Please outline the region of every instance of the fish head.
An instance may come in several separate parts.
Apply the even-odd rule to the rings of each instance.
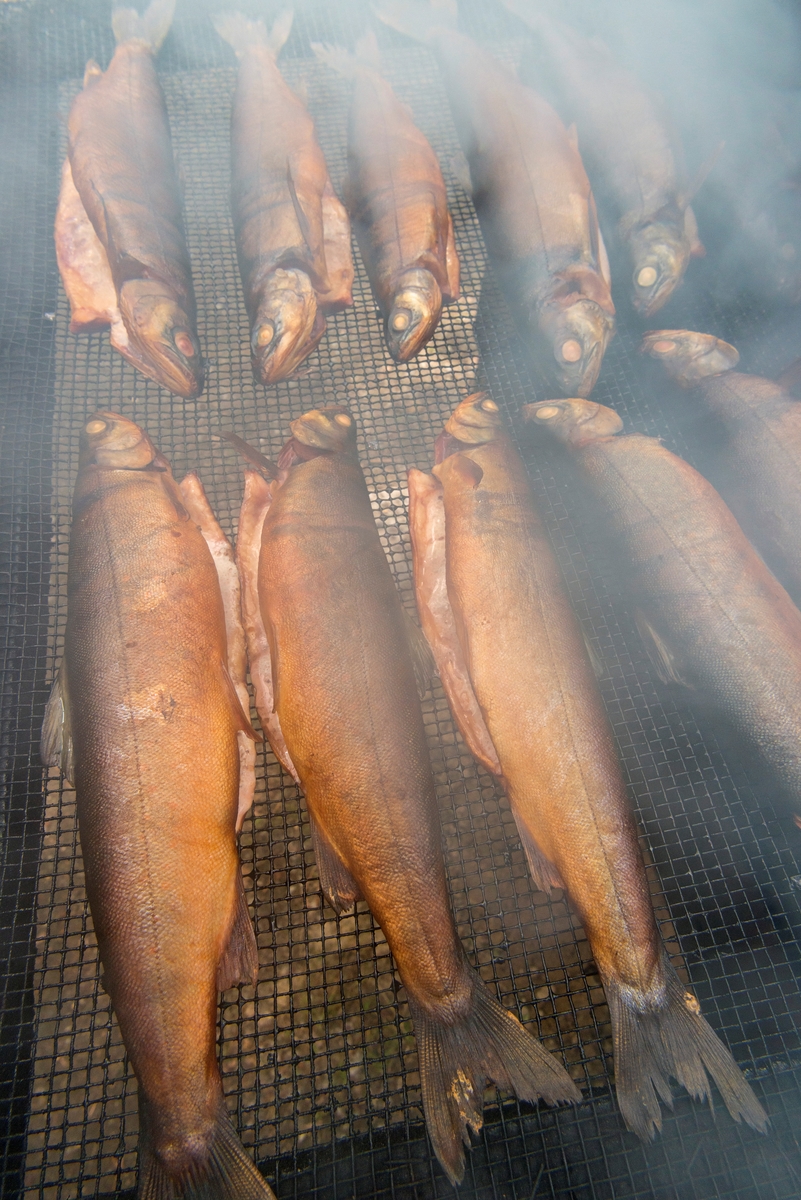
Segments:
[[[622,430],[623,424],[621,419],[612,409],[583,398],[567,398],[524,404],[522,411],[525,420],[536,426],[544,428],[562,444],[575,448],[591,441],[613,436]]]
[[[318,312],[316,292],[307,273],[295,268],[277,268],[269,277],[263,290],[251,331],[251,351],[253,372],[265,386],[288,378],[317,346],[326,328],[325,317]]]
[[[80,438],[80,469],[93,466],[105,469],[140,470],[153,464],[157,469],[165,469],[167,465],[147,434],[131,420],[113,412],[102,410],[92,415],[84,425]]]
[[[739,354],[733,346],[712,335],[685,330],[656,330],[645,333],[641,346],[642,352],[661,362],[670,378],[684,387],[691,387],[702,379],[723,373],[734,368],[739,360]]]
[[[390,353],[396,362],[405,362],[414,357],[430,339],[439,322],[442,306],[442,294],[439,285],[431,272],[421,269],[404,271],[397,281],[392,307],[386,321],[386,340]]]
[[[161,281],[150,279],[131,279],[125,281],[119,291],[119,308],[129,339],[130,357],[143,372],[174,393],[189,398],[199,396],[203,386],[203,364],[198,343],[188,316],[169,289]]]
[[[632,231],[627,238],[633,264],[632,287],[632,303],[637,311],[647,317],[659,310],[668,300],[682,279],[691,257],[691,244],[682,227],[669,222],[655,221]]]
[[[348,409],[340,405],[329,405],[308,411],[290,423],[293,438],[304,446],[320,451],[354,453],[356,448],[356,423]]]
[[[497,403],[485,393],[478,392],[467,397],[459,404],[445,424],[444,433],[462,444],[473,445],[481,445],[493,440],[503,431],[503,421]]]
[[[552,350],[556,366],[548,373],[564,395],[584,397],[589,395],[597,380],[607,345],[613,335],[615,327],[614,316],[594,300],[581,296],[565,306],[558,305],[542,309],[539,320],[540,328]]]

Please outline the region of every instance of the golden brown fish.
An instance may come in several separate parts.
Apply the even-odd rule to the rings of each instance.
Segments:
[[[635,76],[624,68],[607,48],[546,13],[538,0],[502,0],[505,6],[530,25],[548,54],[549,66],[553,67],[571,119],[575,118],[581,151],[599,200],[607,200],[617,220],[617,232],[631,262],[631,300],[637,310],[649,317],[665,304],[683,278],[692,255],[704,255],[689,198],[702,182],[703,174],[690,186],[685,176],[683,154],[676,135],[659,102]],[[536,82],[530,58],[524,54],[520,71],[523,82]]]
[[[133,9],[116,9],[112,20],[118,47],[105,73],[92,61],[87,65],[83,89],[74,100],[69,117],[69,165],[65,164],[55,230],[58,262],[72,308],[72,331],[111,325],[111,344],[144,374],[180,396],[195,397],[202,391],[203,369],[195,326],[195,301],[165,102],[154,64],[154,54],[168,32],[175,0],[154,0],[141,18]]]
[[[272,740],[277,725],[286,744],[275,753],[289,755],[305,792],[323,893],[338,913],[363,896],[383,930],[407,992],[419,1049],[423,1107],[435,1152],[452,1183],[464,1173],[463,1141],[482,1125],[483,1087],[487,1078],[527,1099],[576,1100],[580,1095],[562,1066],[497,1002],[468,963],[455,929],[447,889],[434,785],[402,609],[378,535],[356,451],[356,426],[346,408],[334,406],[306,413],[291,425],[293,436],[279,458],[279,478],[266,489],[251,488],[252,512],[243,511],[239,528],[262,529],[257,582],[243,580],[246,595],[258,587],[262,620],[268,642],[274,711],[266,730]]]
[[[609,287],[608,263],[597,220],[594,199],[576,145],[550,105],[535,92],[519,83],[492,55],[453,27],[456,3],[430,5],[410,0],[381,0],[374,10],[383,21],[404,33],[431,46],[441,67],[460,141],[470,169],[472,193],[491,264],[511,305],[525,344],[557,390],[566,395],[588,395],[596,382],[606,347],[614,332],[614,308]]]
[[[240,14],[228,14],[215,19],[216,31],[234,48],[240,63],[232,114],[232,207],[237,251],[250,325],[253,372],[266,385],[289,377],[317,346],[326,328],[325,313],[333,313],[352,303],[353,271],[348,217],[333,189],[312,120],[303,102],[287,85],[275,61],[291,30],[292,11],[280,14],[269,35],[262,21],[249,21]]]
[[[623,422],[609,408],[577,399],[527,405],[526,416],[567,446],[589,490],[592,504],[603,512],[605,528],[619,558],[624,585],[634,605],[637,624],[658,675],[666,682],[690,684],[714,702],[744,740],[755,748],[778,779],[799,824],[801,811],[801,614],[748,541],[734,517],[709,482],[655,439],[637,434],[619,436]]]
[[[225,631],[236,627],[235,593],[229,571],[219,575],[204,537],[186,509],[196,510],[213,536],[219,535],[196,477],[179,490],[164,459],[141,428],[114,413],[98,412],[84,426],[70,542],[68,614],[63,667],[47,708],[42,757],[74,778],[87,891],[107,989],[139,1084],[140,1138],[139,1195],[144,1198],[179,1195],[215,1200],[268,1200],[273,1195],[239,1141],[226,1111],[216,1053],[216,993],[241,980],[254,982],[258,967],[255,939],[244,896],[235,833],[239,796],[252,795],[252,765],[238,751],[238,733],[253,734],[239,701],[228,663],[239,655]]]
[[[662,1126],[657,1094],[670,1102],[668,1076],[673,1075],[698,1099],[710,1094],[705,1067],[716,1081],[732,1116],[764,1128],[766,1117],[730,1055],[701,1015],[697,999],[683,987],[668,959],[656,925],[635,827],[612,737],[587,652],[544,526],[536,511],[524,466],[503,426],[496,402],[480,393],[461,402],[437,443],[437,463],[431,475],[415,470],[409,472],[410,516],[418,606],[454,713],[474,754],[504,780],[531,872],[539,888],[565,887],[581,917],[605,990],[612,1020],[618,1102],[627,1125],[645,1139]]]
[[[776,382],[734,370],[739,357],[734,347],[710,335],[684,330],[662,330],[646,333],[641,349],[662,363],[669,377],[691,392],[714,419],[718,436],[707,457],[712,481],[757,549],[796,603],[801,605],[801,404]]]
[[[409,112],[380,73],[378,46],[372,33],[359,42],[353,55],[341,48],[312,44],[319,58],[354,82],[348,122],[348,163],[347,200],[362,255],[380,309],[384,317],[387,346],[394,360],[404,362],[414,357],[431,338],[440,321],[442,305],[455,301],[459,295],[459,263],[443,177],[436,155]]]

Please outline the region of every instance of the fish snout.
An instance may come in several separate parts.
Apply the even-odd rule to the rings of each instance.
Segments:
[[[204,376],[203,363],[199,345],[188,315],[163,284],[156,280],[136,279],[126,281],[120,290],[120,310],[127,331],[143,370],[171,392],[189,398],[197,397],[202,391]]]
[[[341,452],[347,449],[355,449],[356,439],[356,423],[348,409],[340,405],[329,405],[308,411],[290,423],[290,428],[295,439],[308,446],[325,451]]]
[[[95,413],[85,424],[80,437],[80,455],[81,467],[93,465],[103,468],[135,470],[149,466],[160,455],[146,433],[132,421],[118,414],[104,410]]]
[[[396,289],[392,308],[386,321],[386,342],[394,361],[405,362],[414,357],[431,338],[440,320],[442,305],[441,289],[431,273],[424,270],[416,270],[403,273]]]
[[[615,435],[623,429],[623,421],[612,409],[587,399],[575,397],[564,399],[548,400],[524,405],[522,411],[525,420],[536,427],[545,428],[549,434],[565,445],[576,447],[590,441]]]
[[[251,337],[251,355],[254,374],[263,384],[268,385],[289,377],[313,350],[319,342],[326,328],[325,317],[317,310],[317,297],[308,275],[300,270],[279,268],[271,274],[264,290],[252,328]]]
[[[687,330],[656,330],[645,333],[640,351],[660,361],[669,377],[684,387],[691,387],[702,379],[723,373],[734,368],[739,360],[739,354],[733,346],[711,335]]]

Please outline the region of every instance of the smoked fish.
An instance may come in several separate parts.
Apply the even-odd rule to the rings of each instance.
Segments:
[[[612,736],[578,622],[574,616],[546,530],[536,510],[524,466],[505,429],[496,402],[479,392],[458,405],[437,442],[434,472],[409,471],[410,522],[417,603],[455,718],[475,756],[503,780],[535,883],[540,889],[565,888],[582,920],[605,991],[612,1021],[618,1103],[628,1127],[647,1139],[662,1126],[658,1096],[669,1102],[668,1076],[674,1075],[697,1099],[710,1095],[705,1068],[717,1083],[731,1114],[763,1129],[766,1117],[733,1059],[701,1015],[698,1000],[683,986],[669,961],[656,924],[636,830]]]
[[[248,20],[239,13],[217,16],[214,27],[236,52],[240,64],[233,103],[231,133],[232,176],[231,199],[238,259],[251,329],[251,357],[255,376],[266,385],[288,378],[319,344],[326,327],[325,315],[339,311],[352,303],[353,270],[349,219],[334,191],[307,107],[285,81],[275,61],[291,30],[292,11],[280,14],[268,35],[264,22]]]
[[[393,28],[432,47],[442,71],[461,146],[468,163],[471,191],[492,267],[509,302],[526,346],[555,389],[565,395],[589,395],[597,379],[605,351],[615,326],[607,258],[598,224],[594,199],[576,145],[551,106],[533,90],[520,84],[496,58],[454,27],[456,3],[428,4],[413,0],[380,0],[375,13]]]
[[[742,738],[760,754],[780,784],[797,823],[801,825],[801,614],[752,546],[718,493],[699,473],[655,439],[638,434],[620,435],[622,421],[612,410],[583,400],[571,399],[526,405],[525,416],[567,446],[595,507],[604,514],[604,527],[616,552],[640,633],[659,677],[665,682],[686,683],[710,699]]]
[[[265,731],[272,740],[277,721],[283,742],[275,747],[279,759],[288,753],[305,793],[323,894],[339,914],[363,897],[385,934],[408,997],[418,1043],[424,1112],[435,1151],[451,1183],[460,1181],[464,1171],[463,1145],[482,1124],[482,1091],[487,1078],[527,1099],[576,1100],[581,1096],[562,1066],[493,997],[468,962],[458,938],[448,896],[435,791],[403,612],[377,532],[356,449],[356,423],[346,409],[335,405],[308,412],[291,423],[292,436],[278,460],[278,477],[260,490],[253,485],[239,524],[251,542],[262,524],[256,578],[243,579],[243,593],[258,594],[262,624],[270,652],[256,659],[268,671],[274,710]],[[252,573],[256,557],[247,549],[239,557]]]
[[[165,103],[153,57],[170,28],[175,0],[153,0],[144,16],[131,9],[115,9],[112,19],[117,48],[105,73],[93,60],[87,65],[83,90],[75,97],[68,120],[69,141],[55,225],[57,259],[72,311],[71,332],[111,327],[111,344],[142,373],[174,393],[189,398],[201,394],[203,383],[203,366],[196,330],[196,309],[179,192]]]
[[[409,361],[427,344],[440,321],[442,306],[459,299],[459,263],[444,182],[437,157],[405,106],[381,74],[376,36],[369,34],[358,43],[354,55],[339,47],[312,45],[319,59],[353,81],[348,123],[348,171],[346,198],[362,255],[378,305],[385,320],[385,337],[390,354],[397,362]]]
[[[244,895],[235,832],[239,804],[253,797],[253,763],[238,749],[238,733],[254,737],[232,677],[242,672],[241,649],[226,632],[237,628],[236,589],[229,570],[218,571],[206,541],[190,513],[197,513],[214,540],[222,537],[196,476],[177,486],[167,462],[140,427],[112,412],[98,412],[84,425],[70,541],[67,624],[63,662],[47,708],[41,748],[45,763],[60,766],[74,783],[87,890],[104,979],[138,1083],[140,1120],[139,1197],[181,1196],[206,1200],[271,1200],[273,1194],[240,1143],[225,1106],[216,1053],[216,994],[239,981],[255,982],[258,967],[256,943]]]
[[[691,393],[714,419],[719,435],[709,454],[710,477],[742,527],[798,607],[801,603],[801,404],[778,383],[735,370],[739,355],[734,347],[714,336],[685,330],[662,330],[646,333],[641,349],[662,364],[670,378]]]
[[[635,76],[624,68],[607,48],[546,13],[538,0],[502,0],[505,6],[534,30],[554,71],[570,118],[575,119],[581,151],[598,199],[607,202],[616,219],[619,240],[627,252],[631,270],[631,299],[636,310],[649,317],[665,304],[683,278],[692,256],[704,255],[693,211],[689,204],[690,193],[698,189],[702,176],[690,187],[685,177],[683,152],[671,124],[659,102]],[[525,55],[521,64],[522,82],[536,79]]]

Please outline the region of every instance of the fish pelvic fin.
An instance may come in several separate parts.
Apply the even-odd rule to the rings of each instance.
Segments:
[[[342,860],[326,834],[313,815],[309,811],[312,839],[320,882],[321,889],[326,899],[337,914],[341,915],[353,907],[357,900],[362,898],[360,887]]]
[[[237,876],[234,920],[228,942],[222,955],[217,970],[217,991],[222,992],[240,983],[255,985],[259,970],[257,942],[247,903],[241,871],[237,869]]]
[[[638,608],[634,610],[634,618],[637,629],[655,673],[662,683],[666,685],[675,684],[691,688],[691,684],[682,676],[676,657],[672,650],[650,623],[643,612]]]
[[[221,1101],[204,1163],[194,1162],[188,1172],[178,1179],[173,1179],[157,1156],[152,1135],[148,1103],[140,1088],[139,1109],[140,1124],[138,1200],[173,1200],[177,1195],[183,1200],[276,1200],[274,1193],[258,1170],[236,1134],[230,1117]]]
[[[292,9],[285,9],[280,12],[268,34],[265,23],[260,20],[251,20],[238,12],[220,13],[213,18],[214,28],[221,38],[230,45],[240,59],[244,56],[248,49],[257,46],[265,46],[276,59],[290,35],[294,14]]]
[[[112,14],[112,27],[117,45],[130,41],[144,41],[154,53],[158,51],[166,37],[172,23],[176,0],[152,0],[144,14],[139,14],[135,8],[116,8]]]
[[[473,979],[470,1009],[459,1018],[449,1011],[446,1018],[438,1018],[410,996],[409,1003],[418,1045],[420,1078],[426,1124],[437,1157],[452,1185],[461,1182],[465,1170],[464,1146],[470,1144],[469,1132],[478,1133],[483,1123],[483,1093],[486,1080],[492,1080],[501,1088],[514,1092],[519,1099],[533,1102],[541,1097],[550,1103],[580,1101],[581,1094],[557,1058],[546,1050],[490,992],[472,968],[468,968]]]
[[[417,41],[425,43],[441,31],[456,28],[458,8],[456,0],[432,0],[428,3],[417,0],[378,0],[372,5],[375,16],[391,28]]]
[[[657,1002],[644,1003],[615,981],[603,980],[612,1023],[617,1100],[627,1127],[647,1142],[661,1129],[661,1116],[658,1097],[672,1108],[672,1099],[668,1080],[671,1075],[696,1099],[712,1101],[708,1076],[716,1083],[727,1109],[736,1122],[744,1121],[760,1132],[767,1132],[768,1117],[732,1056],[702,1015],[697,998],[684,986],[665,955],[663,959],[664,993]]]
[[[557,868],[544,853],[540,848],[530,831],[512,803],[512,810],[523,850],[525,854],[530,873],[535,886],[539,890],[546,893],[550,892],[552,888],[559,888],[565,890],[565,885]]]
[[[66,667],[63,659],[54,681],[45,711],[40,744],[40,759],[45,766],[57,766],[68,783],[74,786],[73,758],[73,746],[66,680]]]

